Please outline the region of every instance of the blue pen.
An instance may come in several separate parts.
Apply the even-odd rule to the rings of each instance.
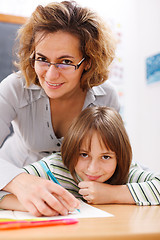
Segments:
[[[54,182],[58,184],[59,185],[61,185],[55,177],[50,170],[45,164],[45,163],[41,161],[39,162],[40,164],[43,168],[47,174],[52,180]]]
[[[44,162],[41,161],[39,162],[40,164],[47,174],[52,180],[54,182],[61,186],[61,185],[56,178],[52,173],[49,168],[48,168]],[[79,212],[81,211],[79,209],[75,209]]]

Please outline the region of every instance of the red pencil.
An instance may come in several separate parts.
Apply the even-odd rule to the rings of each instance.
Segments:
[[[64,225],[68,225],[78,223],[78,219],[60,219],[56,220],[52,220],[32,221],[22,221],[6,222],[0,223],[0,230],[7,230],[16,229],[27,228],[40,227],[51,226]]]

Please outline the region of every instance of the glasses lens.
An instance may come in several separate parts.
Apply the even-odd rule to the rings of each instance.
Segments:
[[[50,65],[50,63],[46,61],[36,60],[36,62],[39,66],[44,67],[49,67]]]
[[[75,67],[71,65],[63,64],[56,64],[57,69],[60,71],[69,72],[73,72],[75,69]]]
[[[43,61],[36,59],[30,59],[31,66],[34,68],[36,66],[34,66],[35,64],[41,68],[47,68],[47,69],[52,65],[54,65],[58,71],[63,72],[67,73],[65,74],[71,73],[75,71],[75,66],[66,64],[61,64],[61,63],[59,64],[55,63],[55,64],[47,62],[48,61]]]

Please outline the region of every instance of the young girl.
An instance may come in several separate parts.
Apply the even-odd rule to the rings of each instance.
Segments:
[[[61,153],[55,153],[50,156],[32,164],[24,167],[24,171],[29,173],[46,179],[50,179],[46,172],[46,166],[57,179],[61,185],[78,198],[81,198],[93,204],[121,203],[143,205],[158,205],[160,202],[160,197],[159,193],[160,189],[160,176],[143,170],[138,164],[131,163],[132,155],[131,145],[122,120],[119,114],[114,109],[105,107],[92,107],[84,110],[75,120],[64,138],[62,146]],[[15,209],[24,210],[13,195],[8,195],[4,198],[8,199],[7,204],[1,204],[5,202],[2,199],[0,207],[7,209]],[[9,201],[10,196],[15,203]],[[45,168],[43,167],[45,163]]]
[[[106,203],[110,202],[108,192],[106,195],[104,191],[108,184],[121,185],[126,183],[127,181],[130,164],[131,164],[132,154],[131,146],[120,115],[113,109],[104,107],[92,107],[83,111],[80,115],[74,122],[63,140],[61,152],[63,161],[62,163],[60,154],[52,154],[49,158],[44,158],[40,161],[28,166],[27,165],[24,169],[29,173],[38,175],[47,178],[42,162],[47,166],[58,180],[62,186],[71,192],[77,197],[80,197],[86,200],[90,203]],[[131,196],[129,195],[130,200],[127,201],[126,196],[122,202],[132,203],[134,202]],[[127,193],[129,192],[127,188]]]
[[[115,111],[114,109],[105,107],[93,107],[84,110],[70,128],[68,133],[65,137],[62,146],[62,157],[64,164],[69,170],[76,182],[78,181],[79,193],[88,203],[99,204],[113,203],[145,205],[160,205],[160,174],[155,174],[143,169],[141,166],[136,163],[131,163],[132,157],[132,151],[129,139],[122,120],[120,114]]]

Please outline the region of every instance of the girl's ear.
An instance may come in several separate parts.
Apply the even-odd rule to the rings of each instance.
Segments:
[[[84,70],[85,68],[85,71],[89,70],[91,66],[91,59],[90,59],[86,61],[86,64]]]

